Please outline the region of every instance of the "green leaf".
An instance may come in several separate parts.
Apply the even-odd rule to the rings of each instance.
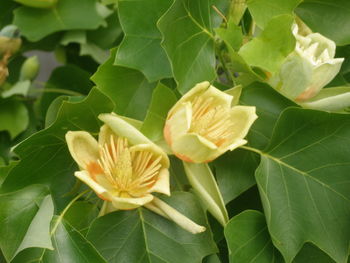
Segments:
[[[52,246],[49,238],[47,238],[49,234],[49,225],[53,212],[52,203],[42,202],[44,198],[48,193],[47,187],[39,185],[33,185],[21,190],[5,194],[0,194],[0,244],[1,250],[8,262],[22,249],[32,246],[41,246],[51,248]],[[42,203],[41,208],[39,208],[41,201]]]
[[[244,105],[255,106],[257,111],[258,119],[254,123],[249,132],[248,137],[248,141],[249,145],[259,149],[264,149],[268,144],[272,135],[274,125],[278,119],[282,111],[289,107],[297,105],[280,94],[272,88],[266,84],[256,82],[242,89],[242,93],[240,99],[240,104]]]
[[[93,262],[96,263],[106,263],[105,259],[101,256],[95,248],[74,228],[66,221],[62,220],[58,225],[52,236],[54,247],[53,251],[48,250],[44,250],[41,256],[41,262],[45,263],[58,262],[66,262],[89,263]],[[60,220],[60,218],[56,216],[55,220]]]
[[[91,202],[83,201],[80,201],[76,202],[69,208],[64,216],[64,219],[73,227],[78,231],[81,233],[85,233],[88,229],[91,223],[98,215],[99,210],[98,209],[97,204],[92,204]]]
[[[158,22],[158,26],[163,36],[163,40],[162,44],[168,55],[172,66],[174,76],[178,84],[178,88],[180,92],[184,93],[193,87],[195,84],[206,80],[211,81],[216,77],[215,66],[214,39],[212,34],[210,10],[211,8],[209,0],[176,0],[170,8]]]
[[[111,98],[116,103],[116,113],[125,116],[141,120],[143,120],[146,114],[151,98],[153,90],[157,83],[148,83],[144,76],[138,71],[131,69],[113,65],[114,58],[117,51],[117,49],[112,49],[110,58],[98,68],[97,72],[91,77],[92,81],[96,83],[97,87]]]
[[[15,152],[20,156],[21,160],[17,166],[12,169],[2,185],[1,192],[15,191],[31,184],[44,184],[49,186],[58,212],[63,208],[70,196],[66,194],[73,186],[75,179],[73,173],[78,169],[69,153],[64,137],[67,131],[72,130],[84,130],[94,133],[98,132],[101,124],[97,117],[100,113],[111,112],[114,106],[110,99],[94,88],[85,100],[77,103],[65,101],[63,102],[58,114],[57,119],[50,127],[35,134],[20,144],[15,148]]]
[[[203,203],[207,208],[210,213],[224,226],[225,226],[228,221],[228,214],[221,194],[217,184],[210,168],[207,164],[203,163],[199,164],[183,162],[184,168],[188,179],[191,185]]]
[[[271,72],[277,71],[282,63],[289,53],[293,51],[295,47],[295,39],[291,30],[294,19],[292,15],[280,15],[270,20],[259,37],[255,38],[240,48],[239,55],[251,66],[256,66]]]
[[[346,0],[304,0],[295,10],[297,14],[313,31],[318,32],[335,41],[339,45],[345,45],[350,44],[350,33],[348,29],[350,26],[350,18],[349,14],[350,10],[350,2]]]
[[[146,117],[141,128],[141,132],[150,139],[154,141],[158,141],[163,139],[163,129],[167,115],[172,106],[176,103],[177,99],[176,95],[171,89],[164,85],[159,82],[157,86],[153,91],[151,103],[148,110]]]
[[[128,211],[118,211],[99,218],[92,225],[88,233],[87,237],[96,247],[106,259],[109,263],[118,263],[127,260],[127,262],[139,262],[150,263],[161,262],[184,263],[200,263],[205,256],[216,252],[216,246],[212,239],[210,228],[200,234],[195,235],[188,232],[179,227],[174,223],[144,208]],[[167,203],[199,224],[207,226],[205,215],[201,207],[192,194],[183,192],[174,192],[171,197],[165,199]]]
[[[74,65],[64,65],[66,66],[57,67],[52,73],[49,79],[46,83],[45,87],[43,91],[44,93],[40,100],[40,104],[41,114],[45,115],[51,103],[59,96],[63,94],[66,95],[85,95],[89,92],[93,85],[89,78],[90,78],[90,74],[82,69]]]
[[[213,164],[215,168],[215,173],[220,191],[222,193],[223,199],[226,204],[233,200],[245,191],[252,187],[256,183],[254,176],[255,170],[259,163],[259,157],[255,154],[248,151],[238,149],[232,152],[228,152],[214,161]]]
[[[232,218],[225,228],[225,235],[228,245],[230,262],[244,263],[248,262],[255,263],[271,263],[284,262],[279,252],[272,244],[263,214],[254,210],[247,210]]]
[[[1,107],[0,116],[0,131],[8,131],[12,139],[18,135],[26,129],[29,123],[28,111],[26,107],[23,103],[19,101],[14,98],[2,99],[0,97],[0,109]]]
[[[317,111],[292,108],[284,111],[277,123],[269,146],[261,155],[261,163],[256,172],[256,178],[267,219],[267,224],[274,244],[280,251],[287,262],[291,262],[305,242],[311,242],[327,253],[337,262],[347,262],[348,254],[348,247],[350,240],[350,201],[349,188],[350,150],[349,146],[350,130],[350,115],[329,113]]]
[[[216,34],[224,41],[226,45],[231,47],[234,50],[238,51],[242,43],[243,39],[243,35],[241,29],[241,27],[237,26],[231,18],[228,22],[228,23],[226,28],[219,28],[215,29]]]
[[[170,64],[166,54],[160,44],[162,38],[156,24],[159,19],[172,3],[172,0],[144,0],[136,1],[120,0],[118,3],[118,11],[121,25],[125,35],[123,40],[121,43],[117,52],[114,64],[117,65],[136,69],[142,72],[150,82],[156,81],[163,78],[172,77],[172,74]]]
[[[273,17],[280,15],[287,14],[292,15],[293,11],[302,0],[282,0],[284,1],[276,0],[248,0],[247,2],[248,8],[254,20],[259,27],[264,28]]]
[[[52,33],[64,30],[81,29],[95,29],[104,22],[103,17],[98,13],[96,0],[82,0],[78,1],[64,0],[59,0],[56,6],[49,9],[41,9],[22,6],[14,11],[14,22],[19,28],[24,36],[31,41],[37,41],[47,36]]]

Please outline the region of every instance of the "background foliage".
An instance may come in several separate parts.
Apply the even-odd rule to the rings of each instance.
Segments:
[[[11,57],[8,67],[10,74],[0,91],[0,262],[132,262],[205,262],[209,263],[226,262],[297,262],[348,262],[350,239],[350,116],[347,112],[337,113],[303,109],[280,94],[267,84],[267,72],[275,72],[295,46],[295,40],[290,30],[295,19],[300,19],[315,32],[319,32],[337,43],[336,57],[345,57],[341,70],[327,88],[350,85],[350,2],[346,0],[231,0],[78,0],[59,0],[53,8],[41,9],[26,6],[11,0],[1,0],[0,17],[0,29],[8,24],[14,24],[19,28],[23,42],[20,51]],[[256,106],[258,118],[247,136],[249,145],[225,154],[211,164],[231,220],[224,228],[210,215],[192,192],[180,161],[171,157],[171,187],[174,192],[166,201],[190,218],[207,227],[207,231],[198,235],[189,234],[171,222],[143,208],[116,212],[97,218],[102,202],[72,175],[78,168],[69,154],[64,137],[67,130],[86,130],[96,135],[101,124],[97,114],[112,111],[133,119],[136,126],[154,142],[164,146],[162,131],[167,112],[179,97],[204,79],[213,82],[216,87],[225,90],[239,84],[243,86],[239,104]],[[28,53],[34,49],[54,54],[59,64],[47,79],[22,82],[20,78],[20,68]],[[41,61],[41,69],[47,66]]]

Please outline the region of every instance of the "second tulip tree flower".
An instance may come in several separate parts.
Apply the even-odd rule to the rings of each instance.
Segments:
[[[98,141],[86,131],[69,131],[66,135],[66,139],[70,153],[79,166],[81,170],[76,172],[75,176],[92,188],[100,198],[106,201],[102,209],[102,213],[109,212],[115,210],[128,210],[143,206],[175,222],[185,229],[193,233],[198,233],[203,232],[205,228],[196,224],[156,197],[151,193],[156,192],[170,196],[169,175],[169,159],[162,149],[153,143],[134,127],[118,116],[111,114],[102,114],[98,117],[105,123],[100,130]]]
[[[350,106],[350,89],[345,87],[339,87],[327,89],[323,89],[338,73],[345,58],[335,58],[336,45],[333,41],[318,33],[302,32],[295,23],[292,30],[296,41],[295,49],[286,59],[280,68],[280,70],[269,79],[269,84],[285,96],[306,108],[334,111],[341,110],[346,107]]]
[[[207,163],[218,157],[227,151],[237,148],[247,143],[244,138],[247,134],[251,126],[256,119],[255,107],[247,106],[234,106],[234,97],[227,92],[220,91],[206,81],[196,85],[175,104],[168,114],[164,129],[164,137],[173,152],[176,156],[184,161],[184,166],[187,177],[193,188],[206,206],[211,214],[224,226],[228,221],[228,216],[224,202],[214,177]]]
[[[199,163],[210,162],[227,151],[232,150],[247,143],[244,138],[247,134],[251,126],[256,119],[255,107],[251,106],[232,106],[233,96],[219,90],[206,81],[198,84],[182,97],[169,112],[164,129],[164,135],[165,139],[172,150],[177,157],[187,162],[194,163]]]

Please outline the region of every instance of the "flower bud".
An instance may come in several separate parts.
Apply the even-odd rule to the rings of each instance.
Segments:
[[[247,134],[249,129],[257,117],[255,113],[255,107],[245,106],[236,106],[232,107],[233,96],[219,90],[213,86],[208,82],[203,82],[198,84],[180,99],[173,107],[168,114],[164,129],[164,136],[166,141],[176,156],[181,159],[187,162],[198,163],[208,162],[213,160],[228,150],[232,150],[248,142],[243,139]]]
[[[272,77],[269,81],[270,84],[285,96],[299,103],[309,100],[318,94],[322,88],[326,85],[336,76],[339,71],[344,58],[334,58],[336,46],[334,42],[318,33],[308,34],[304,36],[298,33],[298,26],[294,24],[293,33],[296,39],[296,44],[295,49],[286,59],[281,67],[279,72]]]
[[[8,25],[3,28],[0,32],[0,55],[4,54],[5,53],[13,54],[18,51],[21,46],[22,41],[21,40],[19,36],[19,32],[18,28],[14,25]]]
[[[51,7],[55,6],[58,0],[14,0],[17,2],[29,7],[40,8],[51,8]]]
[[[40,64],[37,56],[33,56],[28,58],[27,58],[23,64],[22,65],[20,72],[20,79],[21,81],[26,80],[33,80],[37,75],[39,71]]]

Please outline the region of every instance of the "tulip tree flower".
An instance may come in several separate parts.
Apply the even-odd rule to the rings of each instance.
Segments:
[[[333,92],[324,92],[329,97],[338,96],[330,99],[325,98],[323,87],[327,85],[338,73],[345,58],[334,58],[336,47],[335,43],[331,40],[318,33],[309,33],[303,36],[300,32],[297,25],[293,25],[293,33],[296,39],[296,43],[295,50],[288,56],[278,72],[269,80],[269,84],[285,96],[306,108],[322,109],[327,110],[338,110],[350,106],[349,97],[349,90],[342,90],[345,96],[341,96],[342,93],[338,90]],[[338,106],[334,105],[335,101],[339,101]],[[322,99],[321,102],[317,100]]]
[[[214,177],[209,167],[206,163],[213,160],[227,151],[232,150],[247,143],[244,138],[247,134],[251,126],[257,117],[255,111],[255,107],[245,106],[233,106],[238,100],[229,94],[233,91],[225,93],[210,85],[210,83],[206,81],[198,84],[180,99],[173,107],[168,114],[164,129],[164,136],[166,141],[175,155],[184,161],[184,166],[187,177],[191,185],[208,209],[211,214],[224,226],[228,221],[228,217],[224,202]]]
[[[227,151],[232,150],[247,143],[244,138],[247,134],[251,126],[257,117],[255,111],[255,107],[247,106],[232,106],[233,96],[219,90],[206,81],[198,84],[180,99],[169,112],[166,121],[164,129],[164,136],[166,141],[175,155],[179,158],[187,162],[194,163],[201,163],[210,162]]]
[[[169,159],[162,149],[153,143],[140,132],[126,121],[115,115],[111,114],[102,114],[98,116],[104,123],[100,130],[99,134],[98,141],[86,131],[70,131],[65,135],[69,150],[73,158],[80,167],[80,171],[75,172],[75,176],[92,188],[100,198],[106,201],[102,209],[105,213],[115,210],[125,210],[134,209],[141,206],[147,207],[151,210],[165,217],[174,221],[185,229],[193,233],[203,232],[205,228],[196,224],[156,197],[152,193],[156,192],[170,196],[169,178]]]

